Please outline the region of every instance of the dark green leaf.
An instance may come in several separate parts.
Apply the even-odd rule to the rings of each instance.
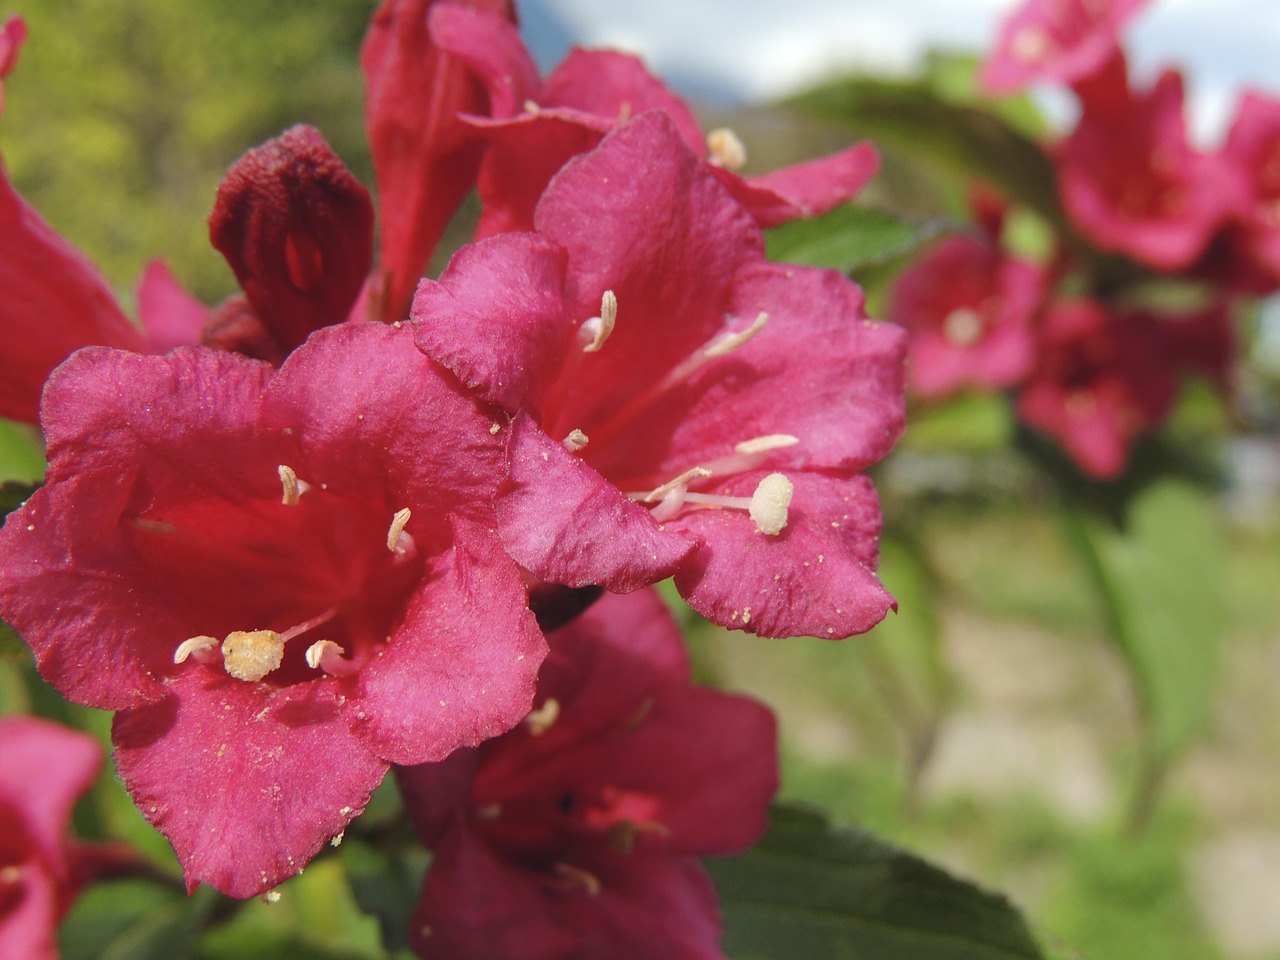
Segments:
[[[410,919],[420,893],[426,864],[426,853],[414,848],[388,853],[355,839],[348,839],[340,849],[340,858],[354,897],[361,909],[377,918],[386,949],[393,951],[406,948]]]
[[[943,231],[944,225],[938,221],[916,223],[874,208],[849,204],[814,219],[793,221],[770,230],[767,237],[768,256],[773,260],[839,270],[848,273],[885,263],[895,258],[911,254]]]
[[[45,457],[39,432],[36,428],[0,418],[0,481],[17,481],[21,484],[40,480],[44,475]],[[0,503],[4,502],[3,494],[0,494]]]
[[[780,804],[773,810],[771,830],[756,848],[737,858],[709,864],[721,896],[726,928],[725,949],[734,960],[837,960],[1042,960],[1042,955],[1024,921],[1007,900],[951,876],[924,861],[855,830],[833,827],[822,815]]]
[[[313,943],[289,931],[267,926],[247,924],[238,924],[212,930],[203,937],[194,955],[195,960],[368,960],[366,954],[332,950]]]
[[[158,886],[138,881],[124,881],[94,885],[82,896],[58,932],[61,960],[182,960],[191,956],[197,937],[217,897],[213,892],[203,889],[190,898]]]
[[[15,630],[2,620],[0,620],[0,660],[17,660],[24,661],[30,658],[30,651]]]
[[[16,482],[8,481],[0,484],[0,520],[23,504],[41,484],[37,482]]]

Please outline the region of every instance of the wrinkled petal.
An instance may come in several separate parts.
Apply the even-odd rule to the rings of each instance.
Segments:
[[[120,309],[105,279],[79,251],[54,231],[14,189],[0,169],[0,289],[5,290],[0,306],[0,416],[32,423],[37,421],[41,389],[51,371],[74,351],[89,344],[100,344],[149,353],[147,342]]]
[[[113,728],[117,767],[142,814],[169,839],[183,865],[189,891],[202,882],[232,897],[249,897],[269,889],[297,873],[320,848],[361,812],[388,766],[349,731],[341,709],[342,689],[335,681],[317,681],[280,688],[238,681],[217,670],[199,668],[181,674],[168,685],[173,695],[162,702],[118,713]]]
[[[568,452],[563,444],[546,436],[527,416],[519,416],[512,425],[509,451],[510,477],[501,490],[497,503],[498,527],[505,546],[515,560],[542,579],[571,586],[599,584],[612,591],[626,593],[670,576],[694,546],[690,541],[662,530],[647,510],[628,499],[582,460]]]
[[[488,114],[488,97],[465,63],[436,46],[430,37],[428,20],[438,0],[385,0],[374,13],[361,53],[361,66],[366,78],[366,122],[381,212],[380,235],[381,276],[371,318],[392,321],[407,316],[413,291],[451,217],[473,186],[483,147],[460,120],[459,114]],[[465,0],[461,6],[514,18],[510,0]]]
[[[507,731],[525,717],[531,708],[537,672],[546,653],[546,644],[528,607],[520,571],[505,557],[491,532],[463,523],[455,525],[454,550],[408,606],[404,620],[385,652],[361,672],[361,703],[350,708],[358,732],[385,757],[400,765],[442,760],[459,746],[473,746]]]
[[[345,320],[368,275],[372,259],[374,213],[368,191],[353,177],[315,128],[299,125],[241,156],[220,185],[210,221],[210,239],[227,260],[255,311],[286,351],[300,344],[313,330]]]
[[[533,234],[505,234],[461,248],[439,281],[424,280],[416,293],[412,313],[418,345],[430,356],[453,372],[469,389],[512,412],[544,392],[556,374],[574,328],[562,310],[565,254],[557,245]]]
[[[832,155],[793,165],[766,174],[745,178],[721,167],[711,167],[712,171],[738,202],[746,208],[761,227],[768,228],[794,220],[819,216],[852,199],[879,170],[879,155],[870,143],[865,142]]]
[[[146,265],[137,290],[138,318],[156,352],[165,352],[176,347],[193,345],[199,342],[210,311],[183,288],[163,261],[154,259]]]
[[[875,576],[881,518],[875,490],[864,475],[843,480],[818,474],[796,473],[789,476],[795,487],[786,528],[775,537],[760,533],[745,511],[725,509],[689,510],[668,525],[700,541],[697,552],[676,573],[676,587],[692,607],[716,623],[769,637],[807,635],[840,639],[872,628],[895,604]],[[762,474],[741,474],[714,491],[749,497]]]

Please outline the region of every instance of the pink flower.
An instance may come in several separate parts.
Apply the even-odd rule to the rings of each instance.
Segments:
[[[1099,302],[1088,300],[1065,300],[1052,303],[1045,311],[1036,368],[1018,397],[1018,415],[1024,422],[1053,436],[1084,471],[1100,479],[1113,479],[1123,472],[1133,440],[1143,431],[1160,423],[1168,415],[1176,396],[1181,358],[1164,326],[1158,319],[1142,313],[1110,314]]]
[[[474,184],[482,147],[460,118],[460,113],[487,114],[487,94],[461,61],[437,44],[428,31],[428,19],[434,9],[447,8],[482,11],[501,23],[515,18],[511,0],[385,0],[375,12],[360,56],[367,83],[366,120],[381,211],[381,266],[369,313],[370,318],[390,321],[405,318],[414,289],[451,217]]]
[[[1105,251],[1124,253],[1161,270],[1181,270],[1194,262],[1233,205],[1238,186],[1231,170],[1217,158],[1197,152],[1187,143],[1181,76],[1175,71],[1166,71],[1148,93],[1116,92],[1117,108],[1085,110],[1075,131],[1060,145],[1058,159],[1060,190],[1066,211],[1080,231]]]
[[[501,473],[503,430],[417,349],[407,328],[348,323],[318,331],[278,369],[241,356],[194,347],[156,358],[96,348],[80,351],[53,374],[42,411],[50,458],[47,483],[0,529],[0,613],[33,648],[42,674],[70,700],[118,712],[113,729],[119,773],[145,816],[171,840],[192,887],[202,881],[236,897],[254,896],[294,874],[361,810],[390,763],[424,763],[507,730],[528,711],[544,643],[528,609],[522,577],[491,536],[492,496]]]
[[[712,172],[764,227],[799,218],[819,215],[852,198],[878,170],[878,155],[867,142],[831,156],[747,179],[734,172],[746,162],[745,148],[732,132],[723,128],[705,136],[686,104],[646,70],[637,58],[614,51],[573,50],[544,83],[513,25],[502,18],[444,3],[431,13],[431,35],[438,45],[469,65],[488,90],[494,119],[472,118],[488,145],[478,184],[483,206],[477,237],[532,227],[535,203],[552,177],[572,157],[593,148],[609,130],[647,110],[664,110],[698,158],[708,159]]]
[[[426,960],[481,960],[496,956],[537,960],[622,960],[659,957],[684,960],[721,958],[719,913],[714,891],[695,857],[738,853],[764,833],[766,807],[777,787],[776,733],[771,712],[753,700],[692,686],[680,633],[657,595],[646,592],[605,598],[576,622],[550,636],[552,649],[539,678],[537,707],[519,728],[474,750],[461,751],[443,763],[398,769],[399,781],[419,835],[436,852],[411,927],[412,948]]]
[[[887,453],[903,427],[903,331],[865,319],[861,290],[838,273],[766,262],[760,228],[686,146],[671,119],[656,110],[617,129],[594,151],[572,161],[550,185],[535,214],[538,234],[502,234],[461,250],[439,281],[423,281],[414,304],[419,346],[514,416],[508,447],[509,475],[498,500],[498,531],[515,560],[547,582],[627,592],[674,574],[681,595],[713,621],[771,637],[808,633],[839,638],[871,628],[893,603],[874,576],[880,516],[874,489],[861,471]]]
[[[1118,35],[1131,19],[1147,4],[1148,0],[1028,0],[1002,23],[996,46],[984,65],[980,78],[981,85],[990,93],[1014,93],[1032,82],[1043,81],[1071,84],[1086,78],[1100,69],[1118,51]]]
[[[1280,100],[1250,91],[1241,97],[1222,152],[1224,159],[1242,185],[1240,209],[1230,229],[1233,235],[1230,247],[1234,261],[1244,260],[1260,277],[1251,286],[1263,293],[1273,290],[1280,282]],[[1232,272],[1239,275],[1241,266],[1236,263]]]
[[[1044,294],[1045,275],[1030,263],[1004,257],[992,243],[963,235],[941,240],[903,272],[894,283],[888,313],[889,319],[904,326],[910,333],[910,375],[913,388],[924,397],[942,397],[971,386],[991,390],[1009,386],[1023,378],[1031,368],[1034,346],[1031,324]]]
[[[0,956],[17,960],[57,960],[56,928],[92,872],[94,857],[89,848],[74,841],[67,833],[75,801],[90,789],[102,765],[101,750],[94,738],[33,717],[14,716],[0,719]]]

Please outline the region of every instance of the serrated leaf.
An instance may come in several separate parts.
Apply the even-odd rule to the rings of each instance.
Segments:
[[[773,809],[771,830],[757,846],[740,857],[708,864],[720,894],[726,927],[725,950],[735,960],[930,960],[1044,960],[1022,917],[1007,900],[956,878],[918,858],[854,829],[834,827],[819,813],[780,804]]]
[[[838,270],[849,273],[883,264],[893,259],[911,254],[945,230],[941,221],[913,222],[871,207],[847,204],[817,218],[793,221],[770,230],[767,235],[767,253],[771,260]]]
[[[1147,717],[1151,749],[1157,761],[1163,764],[1203,728],[1211,701],[1225,616],[1224,550],[1210,495],[1183,480],[1168,479],[1148,485],[1128,503],[1124,529],[1117,529],[1100,515],[1076,509],[1069,515],[1075,544],[1082,552],[1097,585],[1113,635],[1135,677]]]

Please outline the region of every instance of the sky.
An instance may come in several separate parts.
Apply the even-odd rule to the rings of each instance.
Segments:
[[[767,101],[801,88],[837,70],[906,73],[930,47],[979,51],[991,46],[1000,19],[1015,5],[1006,0],[635,0],[521,0],[522,20],[535,52],[546,65],[553,64],[573,41],[591,46],[614,46],[639,54],[681,93],[727,104]],[[1151,80],[1165,66],[1179,65],[1185,70],[1193,131],[1203,145],[1211,145],[1229,122],[1236,91],[1245,85],[1280,95],[1280,0],[1154,0],[1127,29],[1125,41],[1138,83]]]

